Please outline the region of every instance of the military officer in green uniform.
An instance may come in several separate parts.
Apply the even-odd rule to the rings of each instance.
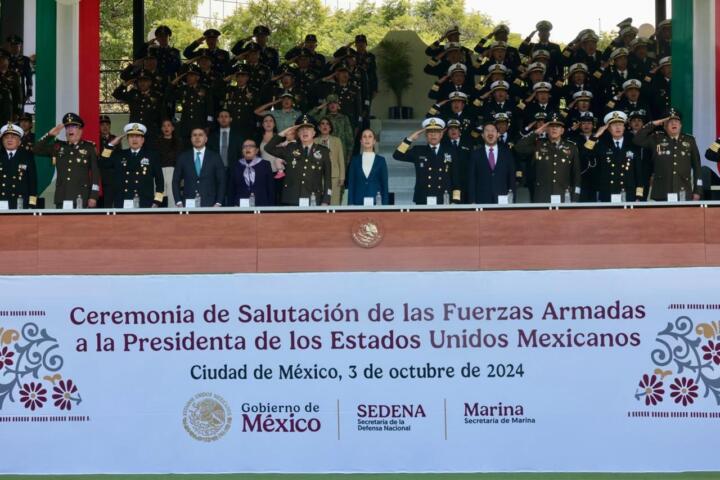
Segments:
[[[178,49],[169,45],[169,39],[172,35],[172,31],[167,25],[160,25],[155,30],[155,37],[143,45],[140,52],[140,56],[146,56],[149,49],[154,49],[157,60],[157,67],[161,74],[168,78],[173,78],[180,69],[181,65],[180,53]]]
[[[220,108],[228,111],[233,120],[231,128],[239,134],[241,138],[247,138],[252,136],[256,127],[256,121],[254,111],[259,102],[259,93],[249,85],[250,71],[246,65],[241,64],[235,67],[234,73],[229,80],[234,77],[234,82],[226,84],[220,104]]]
[[[0,200],[8,201],[9,208],[14,209],[18,208],[18,199],[22,197],[24,208],[35,207],[37,203],[37,181],[36,168],[33,153],[21,148],[21,141],[24,134],[23,129],[9,122],[0,129],[0,137],[3,147],[0,153]]]
[[[563,118],[554,111],[548,118],[547,122],[530,134],[522,138],[516,145],[516,150],[519,154],[530,156],[530,168],[534,174],[534,182],[533,203],[550,203],[552,195],[560,195],[564,202],[566,192],[570,194],[572,201],[575,201],[580,194],[581,188],[581,174],[579,152],[576,144],[562,138],[565,128]],[[543,133],[547,133],[546,138],[538,138]]]
[[[680,112],[674,108],[670,108],[665,117],[647,124],[634,136],[634,143],[638,146],[649,149],[652,153],[651,200],[666,201],[670,193],[679,194],[680,198],[684,192],[688,201],[692,193],[692,200],[700,200],[702,196],[703,185],[699,152],[694,136],[682,133],[682,122]],[[663,125],[663,131],[655,131],[655,127]]]
[[[315,121],[307,115],[303,115],[290,127],[275,135],[264,148],[268,153],[283,160],[285,164],[285,175],[282,179],[281,204],[297,206],[301,198],[312,199],[313,195],[317,204],[329,205],[332,193],[332,182],[330,152],[327,147],[313,143],[316,132]],[[285,141],[285,137],[290,130],[296,130],[298,141],[290,142],[285,146],[279,146]]]
[[[79,197],[82,201],[83,207],[96,207],[99,193],[100,175],[97,162],[96,146],[93,142],[82,139],[84,122],[76,113],[67,113],[63,118],[63,123],[57,125],[41,138],[34,147],[34,154],[51,157],[57,171],[54,201],[57,207],[61,208],[64,201],[72,201],[74,205]],[[64,128],[67,140],[56,140],[57,136]]]
[[[33,95],[33,73],[32,63],[29,57],[23,55],[22,50],[23,41],[21,37],[17,35],[11,35],[7,37],[10,69],[16,72],[21,82],[22,103],[24,104],[27,99]]]
[[[220,75],[225,75],[230,66],[230,56],[229,52],[218,47],[218,38],[222,35],[217,29],[208,29],[203,34],[203,36],[193,42],[184,49],[183,54],[188,59],[193,59],[198,56],[202,55],[206,55],[210,56],[212,60],[213,70]],[[208,47],[198,51],[198,47],[204,42]]]
[[[18,120],[20,127],[23,130],[24,134],[22,138],[21,147],[31,153],[32,153],[35,141],[35,135],[32,131],[33,127],[33,118],[32,114],[27,112],[23,112]]]
[[[168,89],[169,103],[177,103],[181,116],[178,128],[182,140],[189,146],[190,132],[195,128],[207,128],[214,119],[213,112],[213,103],[212,92],[200,83],[201,76],[199,67],[195,65],[187,65],[185,73],[177,78]],[[184,77],[185,83],[181,85],[177,85]]]
[[[113,163],[115,174],[115,189],[114,208],[123,208],[125,200],[133,200],[137,195],[140,208],[159,207],[163,200],[164,179],[161,166],[154,151],[145,148],[145,136],[148,129],[140,123],[129,123],[124,128],[124,136],[128,139],[129,149],[115,149],[122,140],[122,136],[111,141],[101,154],[101,161]]]
[[[145,70],[141,70],[134,79],[120,85],[113,91],[113,96],[117,99],[128,104],[129,108],[129,122],[143,124],[147,129],[147,134],[144,141],[149,142],[149,147],[153,146],[155,139],[160,135],[160,127],[162,120],[165,116],[164,107],[164,99],[151,89],[153,79],[150,73]]]

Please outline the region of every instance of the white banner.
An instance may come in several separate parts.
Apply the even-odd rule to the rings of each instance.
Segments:
[[[638,270],[435,273],[351,273],[243,275],[0,277],[0,403],[1,473],[336,472],[621,471],[720,471],[717,438],[720,422],[720,303],[716,303],[720,269],[656,269]]]

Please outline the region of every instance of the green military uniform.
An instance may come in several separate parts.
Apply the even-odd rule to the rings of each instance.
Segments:
[[[309,114],[321,119],[327,117],[330,121],[333,128],[333,135],[339,138],[343,144],[346,166],[349,165],[354,144],[354,134],[352,126],[348,117],[340,112],[334,114],[329,112],[326,108],[317,107],[309,112]],[[329,95],[326,99],[326,103],[338,102],[338,97],[335,95]]]
[[[171,103],[179,103],[178,108],[181,113],[181,119],[178,125],[180,135],[182,139],[188,141],[192,129],[197,128],[206,128],[214,119],[213,103],[212,92],[199,83],[194,86],[187,85],[173,86],[169,87],[168,94]],[[188,75],[193,74],[200,76],[199,68],[195,65],[188,66]]]
[[[570,192],[574,202],[580,193],[581,183],[581,174],[579,152],[576,144],[570,141],[562,139],[555,143],[546,138],[540,139],[537,134],[531,133],[517,142],[515,149],[519,154],[530,156],[530,167],[534,175],[534,182],[533,203],[550,203],[552,195],[559,195],[563,198],[566,191]],[[559,115],[555,114],[548,120],[548,125],[564,125]]]
[[[666,202],[668,193],[679,193],[683,188],[689,198],[692,193],[702,195],[703,185],[701,174],[701,166],[698,148],[694,137],[690,135],[681,133],[677,138],[672,138],[664,131],[656,132],[652,123],[647,123],[635,136],[634,143],[651,151],[653,169],[651,183],[651,199]],[[680,119],[679,113],[671,108],[669,118]]]
[[[129,118],[129,123],[139,123],[145,125],[149,132],[151,139],[155,139],[159,135],[161,123],[165,114],[164,99],[153,91],[150,90],[143,92],[136,88],[128,88],[122,83],[113,91],[113,96],[117,99],[128,104],[130,113]],[[143,70],[136,76],[136,81],[143,79],[152,79],[150,72]]]
[[[79,195],[82,199],[85,207],[89,199],[97,200],[99,195],[100,174],[97,161],[96,147],[93,142],[82,140],[74,144],[56,139],[47,133],[37,143],[34,149],[35,155],[50,156],[57,170],[54,202],[58,205],[67,200],[75,202]],[[84,124],[81,118],[73,113],[68,113],[63,118],[63,123],[66,127],[72,125],[82,128]]]
[[[245,84],[244,86],[234,85],[226,85],[220,104],[221,108],[227,110],[230,114],[233,120],[231,127],[240,134],[243,139],[252,136],[256,127],[256,120],[254,111],[258,104],[259,96],[256,90]],[[248,72],[245,68],[241,67],[236,70],[237,75],[247,76]]]
[[[18,77],[17,73],[11,70],[5,72],[0,74],[0,124],[4,124],[12,120],[19,115],[22,109],[22,99],[20,78]]]
[[[330,204],[332,192],[332,178],[330,152],[327,147],[316,144],[305,147],[299,142],[292,142],[285,146],[278,146],[286,139],[276,134],[264,148],[268,153],[285,161],[285,176],[282,180],[281,203],[285,205],[291,205],[298,206],[300,198],[310,198],[314,193],[317,203]],[[313,122],[306,114],[295,123],[300,126],[314,126]]]

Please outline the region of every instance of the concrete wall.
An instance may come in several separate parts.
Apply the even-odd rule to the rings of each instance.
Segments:
[[[409,106],[414,108],[414,119],[423,118],[426,111],[434,103],[426,96],[436,79],[436,78],[424,73],[423,69],[428,60],[424,53],[427,46],[414,31],[392,31],[387,33],[384,39],[403,42],[407,44],[412,63],[412,84],[403,96],[403,106]],[[395,96],[385,83],[379,73],[379,92],[373,101],[372,114],[381,119],[388,119],[388,108],[395,105]],[[373,50],[377,57],[377,51]]]

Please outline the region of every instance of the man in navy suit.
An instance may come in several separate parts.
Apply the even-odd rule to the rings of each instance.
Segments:
[[[207,145],[208,148],[219,154],[225,166],[234,165],[235,162],[242,157],[242,143],[244,139],[240,138],[237,132],[231,130],[231,124],[233,120],[229,111],[225,109],[221,109],[217,115],[218,129],[210,133]]]
[[[199,191],[202,207],[217,207],[222,206],[225,197],[226,181],[226,170],[219,154],[206,148],[207,136],[203,128],[194,128],[191,133],[191,141],[193,148],[182,153],[178,157],[174,171],[172,185],[176,206],[183,207],[183,199],[194,199]],[[181,182],[184,186],[181,194]]]
[[[498,131],[495,123],[486,123],[483,128],[482,136],[484,143],[472,152],[470,160],[469,175],[468,198],[470,203],[487,204],[497,203],[499,195],[507,195],[510,190],[515,191],[515,162],[512,152],[504,145],[498,144]]]

